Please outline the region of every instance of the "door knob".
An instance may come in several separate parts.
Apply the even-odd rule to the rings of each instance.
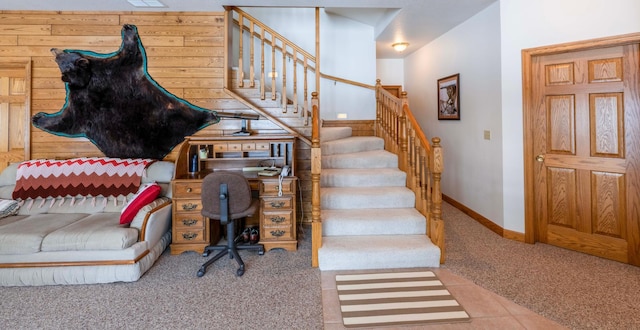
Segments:
[[[543,162],[545,158],[545,156],[541,154],[540,154],[535,157],[536,161],[541,162]]]

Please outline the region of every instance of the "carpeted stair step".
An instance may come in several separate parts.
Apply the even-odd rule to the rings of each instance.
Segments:
[[[328,187],[321,189],[321,206],[322,210],[329,209],[349,209],[394,208],[411,208],[415,207],[415,193],[406,187],[386,187],[373,189],[369,187]]]
[[[351,236],[374,235],[426,235],[426,218],[414,208],[389,208],[387,209],[370,209],[366,210],[358,209],[354,210],[350,209],[327,209],[321,211],[323,236]]]
[[[406,186],[406,173],[396,168],[381,168],[377,169],[323,169],[321,176],[321,187],[370,187],[393,186]]]
[[[346,154],[326,155],[322,155],[321,163],[323,171],[330,168],[398,168],[398,156],[385,150],[374,150],[372,151],[365,151]]]
[[[375,150],[384,150],[384,140],[380,138],[371,136],[353,136],[337,140],[321,143],[321,151],[323,156],[327,156],[331,155],[357,152]]]
[[[377,236],[349,236],[323,237],[323,244],[318,253],[319,267],[321,271],[338,270],[381,269],[400,268],[439,267],[440,249],[432,243],[426,235],[387,235]]]
[[[320,136],[322,143],[327,142],[345,138],[352,136],[352,127],[321,127],[320,130]]]

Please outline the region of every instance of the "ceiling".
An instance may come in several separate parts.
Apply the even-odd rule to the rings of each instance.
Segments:
[[[168,7],[162,8],[135,8],[125,0],[106,0],[98,1],[76,0],[0,0],[0,10],[22,10],[127,11],[137,10],[146,11],[219,11],[226,5],[242,7],[323,7],[327,13],[334,14],[350,18],[373,27],[376,44],[376,58],[381,59],[403,58],[484,9],[498,0],[317,0],[313,1],[309,0],[159,0]],[[409,47],[402,53],[395,52],[391,46],[394,42],[409,42]]]

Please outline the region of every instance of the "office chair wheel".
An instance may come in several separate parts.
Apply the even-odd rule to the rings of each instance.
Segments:
[[[259,250],[258,253],[260,255],[264,255],[264,250]]]
[[[203,267],[204,268],[200,268],[197,273],[197,277],[200,277],[204,276],[204,275],[206,271],[207,270]]]
[[[244,273],[244,269],[239,268],[238,270],[237,268],[237,273],[236,271],[237,276],[242,276]]]

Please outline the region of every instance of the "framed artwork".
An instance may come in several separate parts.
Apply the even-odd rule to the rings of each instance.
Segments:
[[[460,89],[459,74],[455,74],[450,76],[439,79],[437,83],[438,107],[438,120],[460,120]]]

